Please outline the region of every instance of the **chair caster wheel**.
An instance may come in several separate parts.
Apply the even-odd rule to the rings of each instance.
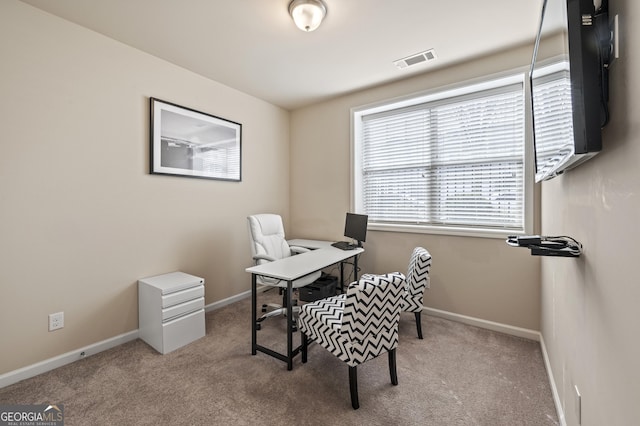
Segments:
[[[256,323],[255,329],[257,330],[261,330],[261,325],[260,323]]]
[[[261,311],[264,313],[268,312],[267,311],[267,305],[262,305]]]

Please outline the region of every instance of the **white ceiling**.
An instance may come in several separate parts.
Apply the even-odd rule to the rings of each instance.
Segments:
[[[105,35],[216,81],[287,109],[292,109],[342,94],[404,78],[524,43],[532,43],[538,24],[542,0],[325,0],[329,14],[316,32],[305,33],[296,28],[287,11],[289,0],[20,0],[36,7]],[[429,49],[435,49],[437,59],[402,70],[395,68],[394,61]]]

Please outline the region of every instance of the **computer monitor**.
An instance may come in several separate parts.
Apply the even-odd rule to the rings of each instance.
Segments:
[[[362,242],[366,241],[367,226],[368,220],[368,216],[366,215],[351,213],[346,213],[345,227],[344,236],[352,239],[357,241],[357,246],[360,247],[362,246]]]

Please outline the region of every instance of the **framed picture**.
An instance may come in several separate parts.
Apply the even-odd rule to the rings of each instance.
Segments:
[[[151,107],[150,152],[150,173],[232,181],[241,181],[241,124],[150,97]]]

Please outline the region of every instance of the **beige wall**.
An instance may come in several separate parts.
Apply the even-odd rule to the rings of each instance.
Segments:
[[[289,113],[278,108],[12,0],[0,1],[0,243],[0,374],[137,329],[137,278],[178,269],[206,278],[207,304],[248,290],[245,215],[261,210],[284,214],[291,236],[340,239],[345,211],[349,209],[349,108],[527,64],[531,54],[528,48],[343,97],[293,112],[289,130]],[[430,307],[532,329],[541,327],[559,396],[569,424],[577,425],[571,388],[577,384],[583,396],[583,425],[633,425],[640,416],[637,400],[640,392],[637,300],[640,296],[634,265],[637,255],[640,174],[638,170],[640,117],[639,60],[630,48],[640,37],[632,22],[640,16],[640,2],[617,0],[611,7],[622,15],[622,57],[612,68],[612,121],[604,132],[604,152],[567,175],[542,184],[542,232],[571,234],[586,246],[581,259],[542,259],[542,307],[540,303],[540,259],[506,246],[502,240],[372,232],[362,264],[364,271],[404,270],[411,247],[419,244],[428,247],[434,254],[433,284],[426,301]],[[243,182],[235,183],[148,175],[148,99],[157,97],[243,123]],[[47,333],[47,314],[65,310],[65,329]],[[265,161],[278,173],[263,173],[259,167]]]
[[[591,160],[562,176],[542,184],[542,232],[547,235],[560,234],[573,236],[584,245],[584,254],[578,259],[545,258],[542,263],[542,334],[549,356],[560,401],[569,425],[577,425],[574,386],[582,393],[582,426],[638,424],[640,417],[640,367],[639,314],[640,288],[638,274],[640,190],[640,59],[637,55],[640,38],[640,28],[633,23],[640,18],[640,3],[636,0],[617,0],[610,3],[610,15],[619,14],[621,31],[620,40],[621,57],[611,67],[611,92],[610,97],[611,121],[603,131],[603,151]]]
[[[245,216],[262,210],[289,215],[289,113],[281,109],[13,0],[0,1],[0,239],[0,374],[137,329],[137,278],[178,270],[206,278],[206,304],[249,290],[249,278],[243,269],[250,265]],[[149,97],[155,97],[242,123],[242,183],[149,175]],[[47,332],[48,313],[65,312],[65,328],[54,332]],[[260,166],[269,162],[271,172],[267,173]]]
[[[430,89],[443,87],[476,78],[522,67],[530,62],[533,46],[519,49],[380,87],[359,92],[291,112],[291,229],[299,237],[340,239],[343,231],[344,215],[350,208],[350,108]],[[433,255],[432,285],[425,302],[428,307],[533,330],[539,330],[540,320],[539,259],[529,255],[528,251],[509,247],[503,239],[485,238],[469,238],[423,234],[380,232],[370,231],[361,264],[364,272],[380,273],[397,270],[405,272],[412,249],[419,244],[426,247]]]

